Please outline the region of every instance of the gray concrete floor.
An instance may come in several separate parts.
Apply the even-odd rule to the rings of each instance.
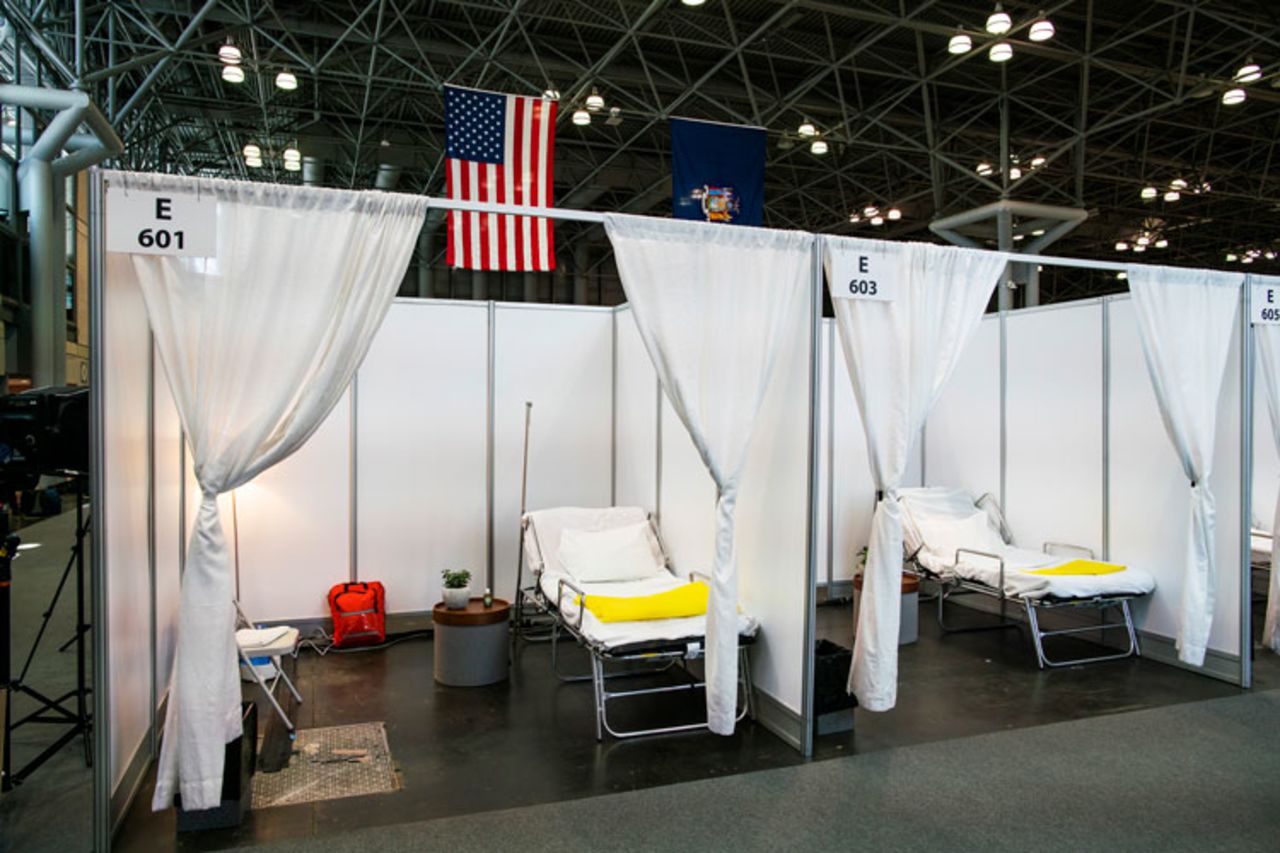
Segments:
[[[0,851],[88,851],[91,845],[92,799],[92,770],[85,764],[85,738],[79,737],[65,746],[13,791],[0,797]],[[32,524],[18,531],[24,543],[41,543],[41,548],[24,550],[13,564],[12,605],[12,673],[16,679],[68,561],[75,531],[75,518],[70,497],[63,499],[68,511],[57,517]],[[61,653],[57,648],[74,635],[76,599],[74,569],[53,613],[46,633],[24,681],[45,695],[55,698],[76,687],[76,659],[74,646]],[[60,725],[24,725],[14,732],[11,748],[14,769],[19,768],[42,751],[67,729]],[[37,708],[36,702],[24,695],[14,695],[12,716],[16,719]],[[92,653],[91,642],[86,643],[87,672],[92,675]],[[91,614],[91,606],[86,599],[86,610]]]

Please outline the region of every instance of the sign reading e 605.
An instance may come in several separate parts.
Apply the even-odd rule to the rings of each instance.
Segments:
[[[206,257],[216,254],[217,202],[211,197],[200,197],[186,194],[131,190],[109,186],[107,195],[106,226],[108,251],[132,253]]]
[[[1253,284],[1251,298],[1251,321],[1253,325],[1273,325],[1280,324],[1280,286]]]

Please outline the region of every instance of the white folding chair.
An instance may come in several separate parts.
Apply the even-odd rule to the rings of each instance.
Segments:
[[[291,626],[275,626],[272,636],[264,638],[261,633],[245,615],[238,602],[234,602],[237,616],[236,643],[242,667],[247,669],[266,696],[285,726],[291,738],[296,736],[295,727],[273,693],[281,678],[298,703],[302,704],[302,697],[286,673],[281,658],[285,655],[295,655],[299,639],[299,630]],[[274,675],[268,681],[253,660],[269,657],[275,669]]]

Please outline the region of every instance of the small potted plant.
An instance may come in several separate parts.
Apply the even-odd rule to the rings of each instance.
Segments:
[[[463,569],[459,570],[442,570],[443,587],[442,596],[447,609],[460,610],[466,608],[470,599],[470,589],[469,585],[471,574],[468,570]]]

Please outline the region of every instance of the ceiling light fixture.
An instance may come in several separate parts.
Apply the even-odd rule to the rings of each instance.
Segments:
[[[1184,179],[1176,178],[1171,180],[1169,185],[1171,189],[1177,190],[1179,191],[1187,189],[1189,183]]]
[[[879,211],[877,207],[872,205],[869,205],[863,209],[863,215],[869,218],[871,218],[879,215]]]
[[[1135,243],[1139,246],[1147,246],[1151,242],[1149,237],[1146,235],[1140,235],[1136,238]]]
[[[1180,200],[1180,192],[1174,190],[1170,190],[1165,193],[1163,197],[1165,202],[1176,202]]]
[[[1134,245],[1131,250],[1137,253],[1146,252],[1146,246],[1140,245]]]
[[[1262,75],[1260,66],[1249,59],[1236,73],[1233,79],[1237,83],[1251,83],[1261,79]]]
[[[1156,198],[1160,194],[1157,188],[1153,186],[1146,186],[1141,191],[1141,198],[1145,200],[1151,200]]]
[[[1224,92],[1221,97],[1221,104],[1229,106],[1233,106],[1244,102],[1247,97],[1246,91],[1242,88],[1233,88]]]
[[[859,213],[855,212],[849,215],[849,222],[856,224],[861,222],[861,216]]]
[[[811,144],[810,149],[812,154],[819,155],[823,155],[827,153],[829,149],[828,143],[824,140],[820,139],[814,139]]]
[[[242,150],[244,157],[249,158],[261,158],[261,149],[257,144],[251,143],[247,143]]]
[[[605,105],[605,101],[594,86],[591,92],[585,100],[585,105],[587,110],[593,112],[597,112],[603,109]]]
[[[879,216],[875,216],[870,219],[871,225],[877,227],[882,225],[885,221],[883,217]]]
[[[1115,245],[1115,251],[1128,251],[1129,247],[1128,243],[1123,241],[1118,241]]]
[[[246,166],[252,168],[261,168],[263,165],[263,160],[259,157],[246,157],[245,162]]]
[[[1046,158],[1040,155],[1036,155],[1030,162],[1031,168],[1039,168],[1046,164]]]
[[[297,171],[301,170],[301,160],[290,160],[286,159],[283,164],[286,171]]]
[[[812,123],[805,119],[798,128],[797,133],[803,138],[811,138],[817,135],[816,127]]]
[[[1254,259],[1252,256],[1246,255],[1241,260],[1241,262],[1247,264],[1251,264]]]
[[[1116,275],[1116,279],[1123,281],[1128,279],[1127,272],[1123,271],[1119,271]]]
[[[238,84],[243,82],[245,78],[245,72],[239,65],[224,65],[221,72],[221,76],[224,81],[231,83]]]
[[[591,115],[586,109],[580,108],[573,112],[572,119],[573,124],[579,126],[585,126],[591,124]]]
[[[296,76],[290,71],[280,71],[275,78],[275,84],[277,88],[287,91],[292,91],[298,89],[298,81]]]
[[[970,36],[962,31],[959,31],[951,37],[948,44],[948,53],[955,55],[959,55],[967,53],[972,50],[972,40]]]
[[[887,218],[891,221],[899,221],[902,217],[902,211],[894,206],[887,211]]]
[[[1017,166],[1012,166],[1009,170],[1009,176],[1010,180],[1018,180],[1023,176],[1023,172],[1021,168]]]
[[[1045,15],[1044,11],[1041,11],[1037,20],[1033,22],[1029,30],[1028,36],[1031,41],[1038,42],[1046,41],[1052,38],[1055,33],[1055,28],[1053,24]]]
[[[1001,5],[997,3],[994,11],[988,18],[985,25],[986,31],[994,35],[999,35],[1007,32],[1011,29],[1012,23],[1011,18],[1008,13],[1003,11]]]
[[[1239,260],[1238,254],[1233,253],[1227,253],[1225,256],[1225,262],[1235,262]]]
[[[543,91],[543,98],[550,100],[557,101],[561,98],[560,93],[558,89],[553,88],[549,88]]]
[[[1158,249],[1163,249],[1168,247],[1168,240],[1164,238],[1159,238],[1154,243],[1154,247]]]
[[[301,152],[295,147],[286,147],[283,153],[283,158],[286,163],[291,162],[301,162]]]
[[[224,64],[233,65],[237,65],[241,62],[242,56],[240,49],[229,40],[218,49],[218,57]]]
[[[983,162],[976,165],[976,173],[980,176],[988,176],[992,174],[993,168],[990,163]]]
[[[989,60],[993,62],[1000,63],[1010,60],[1013,54],[1012,46],[1007,42],[1002,41],[995,44],[989,49]]]
[[[697,7],[703,5],[707,0],[680,0],[685,5],[691,7]]]
[[[1036,229],[1031,232],[1031,236],[1038,237],[1042,236],[1046,233],[1044,228],[1039,228],[1041,229]]]

